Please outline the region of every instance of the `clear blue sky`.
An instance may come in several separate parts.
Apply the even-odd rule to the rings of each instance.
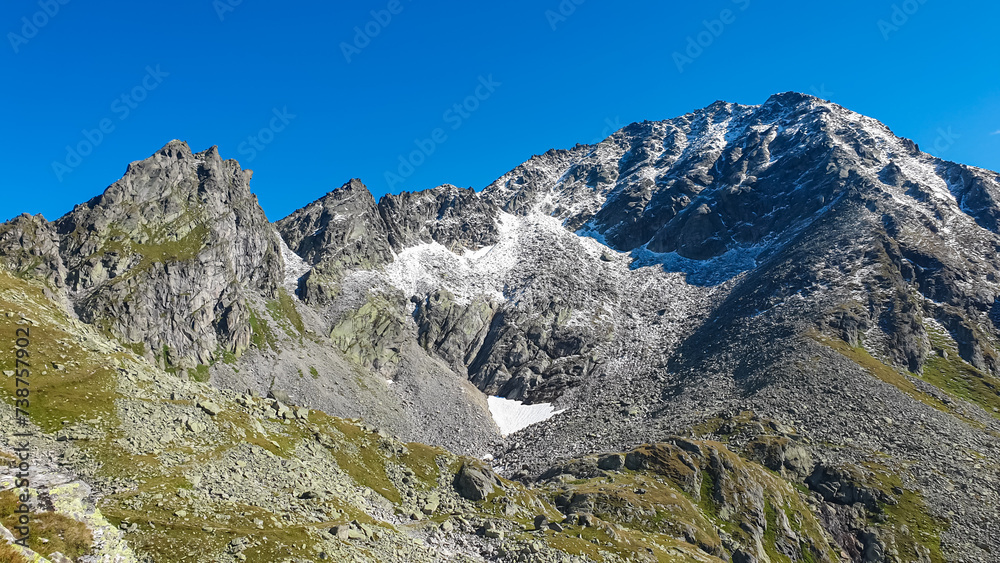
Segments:
[[[673,118],[719,99],[748,104],[762,103],[771,93],[793,90],[817,94],[878,119],[940,157],[1000,170],[1000,121],[999,4],[932,0],[850,0],[834,4],[740,0],[698,2],[558,0],[471,3],[446,1],[268,2],[261,0],[178,0],[167,3],[65,0],[6,0],[0,8],[4,44],[0,46],[4,83],[0,96],[6,114],[0,148],[3,188],[0,221],[26,211],[56,218],[118,180],[129,162],[147,157],[172,138],[187,140],[196,152],[218,144],[222,155],[256,171],[251,185],[273,221],[354,177],[361,177],[377,196],[390,191],[414,191],[448,183],[480,189],[533,154],[597,140],[632,121]],[[427,139],[421,164],[399,176],[399,158],[418,150],[416,139]],[[677,58],[700,33],[704,46],[679,72]],[[103,125],[108,131],[88,152],[87,134]],[[385,25],[371,22],[389,8],[396,12]],[[72,158],[66,147],[81,147],[89,155]],[[374,37],[355,37],[367,27]],[[258,151],[247,139],[257,135]]]

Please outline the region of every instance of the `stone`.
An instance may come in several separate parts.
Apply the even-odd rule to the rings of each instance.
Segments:
[[[195,419],[189,419],[185,424],[186,428],[193,433],[197,434],[203,432],[207,429],[207,425]]]
[[[439,501],[435,500],[430,500],[422,507],[421,511],[425,514],[429,516],[434,514],[438,510],[439,506]]]
[[[486,499],[489,495],[493,493],[496,480],[495,476],[488,469],[475,467],[467,463],[463,464],[456,477],[455,482],[455,490],[464,498],[474,501],[481,501]]]
[[[211,416],[215,416],[222,412],[222,408],[217,404],[211,401],[199,401],[197,404],[198,407]]]
[[[274,296],[284,278],[278,237],[249,187],[250,174],[233,161],[224,161],[215,147],[196,154],[183,141],[172,141],[147,159],[130,163],[123,177],[86,205],[79,205],[34,238],[41,238],[45,231],[64,234],[60,247],[63,265],[48,262],[46,253],[39,268],[52,268],[44,276],[56,282],[65,270],[64,287],[71,293],[87,294],[77,311],[82,322],[92,323],[100,319],[122,319],[108,328],[125,342],[140,342],[157,356],[164,367],[178,368],[178,372],[213,362],[215,350],[242,351],[252,345],[249,306],[239,287],[258,287],[263,295]]]
[[[278,221],[275,225],[288,247],[313,268],[300,282],[302,297],[308,304],[321,305],[331,302],[339,292],[338,283],[349,268],[373,269],[392,261],[392,249],[387,225],[371,193],[360,180],[353,179],[311,204]]]
[[[612,454],[601,456],[598,461],[598,468],[610,471],[621,471],[625,466],[625,456],[622,454]]]
[[[289,395],[284,391],[280,389],[273,389],[269,390],[268,397],[275,400],[284,405],[289,405],[293,404],[293,403]]]
[[[346,541],[350,539],[350,526],[344,525],[339,525],[330,529],[330,533],[338,539]]]

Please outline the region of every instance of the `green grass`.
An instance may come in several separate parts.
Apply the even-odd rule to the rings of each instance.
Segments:
[[[625,471],[612,474],[606,479],[588,479],[585,484],[571,487],[571,492],[592,494],[595,498],[595,514],[604,520],[620,523],[639,533],[664,533],[678,536],[683,535],[684,529],[694,530],[699,544],[717,546],[721,545],[714,520],[695,499],[685,493],[672,481],[665,481],[644,472]],[[644,494],[635,493],[639,489],[646,490]]]
[[[319,379],[320,375],[318,371],[315,367],[311,366],[309,368],[310,375],[315,379]]]
[[[310,528],[329,527],[329,523],[280,527],[273,526],[271,516],[280,519],[280,515],[267,512],[257,507],[238,504],[227,508],[225,512],[199,517],[190,514],[187,520],[182,520],[173,515],[174,507],[128,510],[113,506],[102,506],[102,510],[112,524],[124,521],[140,524],[138,531],[128,536],[129,542],[138,553],[149,556],[153,561],[192,562],[204,560],[205,554],[223,552],[230,541],[238,537],[267,537],[267,541],[244,552],[248,561],[283,561],[292,558],[307,558],[316,554],[308,548],[316,542],[309,533]],[[254,523],[255,518],[265,522],[265,529],[259,530]],[[206,526],[213,528],[215,532],[207,533],[202,529]]]
[[[928,552],[933,563],[941,563],[945,561],[941,548],[941,533],[947,528],[947,524],[930,515],[925,502],[919,493],[905,488],[900,477],[884,466],[874,463],[866,463],[879,489],[896,500],[895,504],[880,503],[879,509],[886,517],[886,521],[877,525],[885,532],[895,537],[897,548],[900,552],[900,558],[905,561],[915,561],[921,559],[916,552],[919,545]],[[892,491],[902,491],[901,495]],[[903,532],[904,524],[907,531]]]
[[[928,335],[935,352],[929,356],[923,367],[923,373],[917,376],[956,397],[978,405],[991,415],[1000,419],[1000,380],[985,373],[966,362],[960,357],[956,344],[947,333],[932,327],[927,327]],[[946,359],[942,353],[948,354]]]
[[[199,561],[205,554],[224,551],[226,544],[234,538],[248,536],[267,537],[268,541],[247,551],[248,560],[281,561],[290,558],[304,558],[311,554],[310,547],[315,541],[309,533],[311,527],[325,525],[301,523],[279,527],[272,525],[272,516],[281,521],[281,514],[273,514],[254,506],[214,503],[209,505],[207,513],[198,515],[190,513],[186,520],[177,518],[174,514],[179,505],[169,501],[178,490],[195,488],[184,474],[187,467],[208,463],[216,457],[225,455],[234,443],[240,442],[260,447],[284,459],[293,458],[297,447],[306,437],[307,431],[299,424],[283,425],[279,432],[256,433],[252,423],[252,414],[228,408],[218,415],[215,422],[225,433],[212,449],[193,456],[182,466],[165,467],[155,456],[134,456],[111,444],[93,456],[102,461],[101,475],[127,475],[141,480],[136,488],[109,495],[101,499],[99,507],[113,525],[125,521],[139,524],[139,530],[127,537],[136,550],[156,561]],[[140,509],[129,508],[127,501],[143,493],[164,495],[165,505],[157,508],[150,500]],[[260,531],[253,522],[258,518],[264,521],[265,528]],[[192,453],[181,445],[174,451]],[[215,529],[211,534],[202,529],[206,526]]]
[[[195,381],[205,383],[210,380],[210,373],[209,366],[205,365],[198,365],[191,373],[190,377]]]
[[[693,426],[690,431],[696,436],[713,435],[717,435],[725,441],[734,433],[738,431],[739,427],[750,423],[754,417],[754,413],[750,411],[744,411],[735,417],[727,418],[713,417]],[[728,426],[729,433],[721,433],[720,431],[724,426]]]
[[[405,466],[411,469],[418,480],[422,483],[424,488],[432,488],[437,485],[438,480],[440,476],[440,470],[437,463],[437,457],[447,453],[442,449],[418,443],[410,443],[406,445],[407,453],[402,456],[399,461]]]
[[[220,346],[214,355],[213,365],[220,361],[227,365],[234,365],[238,362],[238,357],[232,352]]]
[[[257,316],[252,309],[250,311],[249,320],[252,332],[251,339],[252,344],[259,349],[262,350],[269,347],[276,352],[280,351],[276,338],[272,332],[266,320]]]
[[[714,499],[715,491],[715,483],[713,478],[708,471],[701,471],[702,478],[698,505],[705,514],[714,520],[718,518],[718,508]]]
[[[791,563],[791,559],[777,551],[776,545],[777,541],[777,531],[778,527],[777,518],[777,513],[771,501],[765,499],[765,517],[766,525],[763,536],[763,548],[773,563]]]
[[[398,504],[402,498],[399,491],[388,476],[386,469],[388,460],[379,447],[380,436],[366,431],[349,421],[333,418],[317,412],[312,417],[314,423],[327,433],[334,437],[335,447],[329,450],[341,471],[345,472],[355,483],[373,490],[391,502]]]
[[[141,342],[126,344],[125,347],[132,351],[135,355],[140,357],[144,356],[146,351],[146,347],[145,343]]]
[[[141,243],[125,234],[122,230],[113,226],[109,227],[109,237],[95,255],[114,253],[126,256],[133,255],[141,255],[140,262],[122,275],[115,278],[111,283],[117,283],[146,271],[155,263],[183,262],[195,259],[206,245],[209,229],[206,224],[197,224],[183,236],[178,238],[173,234],[180,220],[155,231],[145,226],[140,240],[146,241]]]
[[[928,333],[932,343],[937,350],[925,363],[922,374],[908,373],[912,376],[923,380],[950,395],[978,405],[993,417],[1000,418],[1000,413],[993,411],[994,407],[1000,410],[1000,380],[983,373],[961,359],[951,340],[939,331],[929,328]],[[940,411],[953,416],[977,428],[984,428],[983,424],[960,413],[939,399],[922,391],[903,374],[872,356],[862,347],[853,347],[841,340],[813,334],[814,339],[840,353],[864,368],[877,378],[896,387],[908,396]],[[940,350],[948,351],[948,360],[940,355]]]
[[[93,535],[85,524],[62,514],[36,511],[31,514],[31,534],[27,542],[30,549],[44,556],[59,552],[74,558],[88,554],[93,546]],[[19,502],[14,489],[0,492],[0,520],[6,528],[11,529],[17,525],[18,515],[14,512]]]
[[[30,392],[28,412],[31,420],[45,431],[52,433],[61,429],[63,419],[74,422],[85,419],[101,418],[108,426],[116,421],[114,404],[118,363],[125,354],[117,353],[103,355],[83,346],[77,338],[63,328],[71,323],[66,314],[47,299],[36,282],[26,282],[0,271],[0,308],[13,313],[15,319],[26,317],[37,322],[39,326],[21,325],[8,319],[0,324],[0,370],[15,370],[18,366],[13,345],[18,337],[17,328],[28,328],[30,332],[29,356],[21,360],[30,363],[30,375],[27,379]],[[0,399],[13,406],[18,390],[18,382],[16,377],[2,377],[0,381]],[[53,370],[52,361],[66,365],[64,370]]]
[[[170,361],[171,355],[170,347],[168,345],[164,344],[160,353],[156,354],[155,356],[157,360],[161,360],[164,367],[164,371],[172,375],[176,375],[178,370],[176,366]]]
[[[15,549],[12,545],[7,543],[4,541],[0,541],[0,563],[30,563],[29,560],[24,557],[19,550]]]
[[[853,347],[841,340],[814,335],[814,339],[836,351],[868,371],[873,376],[895,387],[912,398],[947,414],[959,417],[968,422],[973,423],[973,421],[961,416],[948,406],[938,399],[918,389],[914,383],[907,379],[904,375],[872,356],[863,347]]]
[[[271,317],[286,334],[291,338],[300,338],[305,332],[305,328],[304,323],[295,305],[294,299],[284,291],[280,291],[278,300],[271,301],[267,302],[266,307]]]

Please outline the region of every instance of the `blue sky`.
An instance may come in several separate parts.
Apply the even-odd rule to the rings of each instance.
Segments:
[[[129,162],[147,157],[172,138],[187,140],[196,152],[217,144],[222,154],[255,171],[252,187],[273,221],[355,177],[361,177],[377,197],[387,192],[415,191],[446,183],[481,188],[534,154],[598,140],[630,122],[674,117],[721,100],[757,105],[772,93],[793,90],[816,94],[886,122],[897,134],[916,140],[924,150],[949,159],[1000,171],[1000,36],[995,30],[1000,4],[931,0],[848,0],[834,4],[725,0],[698,2],[555,0],[476,3],[410,0],[275,3],[261,0],[178,0],[168,3],[103,2],[98,6],[78,0],[7,0],[0,9],[4,44],[0,46],[5,82],[0,99],[7,113],[0,143],[0,168],[4,184],[0,221],[26,211],[55,219],[119,179]]]

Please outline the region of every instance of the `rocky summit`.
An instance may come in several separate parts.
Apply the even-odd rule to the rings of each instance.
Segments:
[[[376,199],[357,178],[273,223],[250,190],[251,173],[213,148],[195,154],[180,140],[129,166],[122,179],[55,222],[24,214],[0,225],[0,427],[0,458],[0,561],[159,562],[453,561],[624,562],[991,562],[1000,553],[1000,174],[932,157],[879,122],[815,97],[786,92],[753,107],[722,102],[671,120],[630,124],[601,142],[537,155],[479,191],[449,185]],[[21,541],[23,511],[31,512],[31,536]],[[27,450],[29,484],[19,473]]]

